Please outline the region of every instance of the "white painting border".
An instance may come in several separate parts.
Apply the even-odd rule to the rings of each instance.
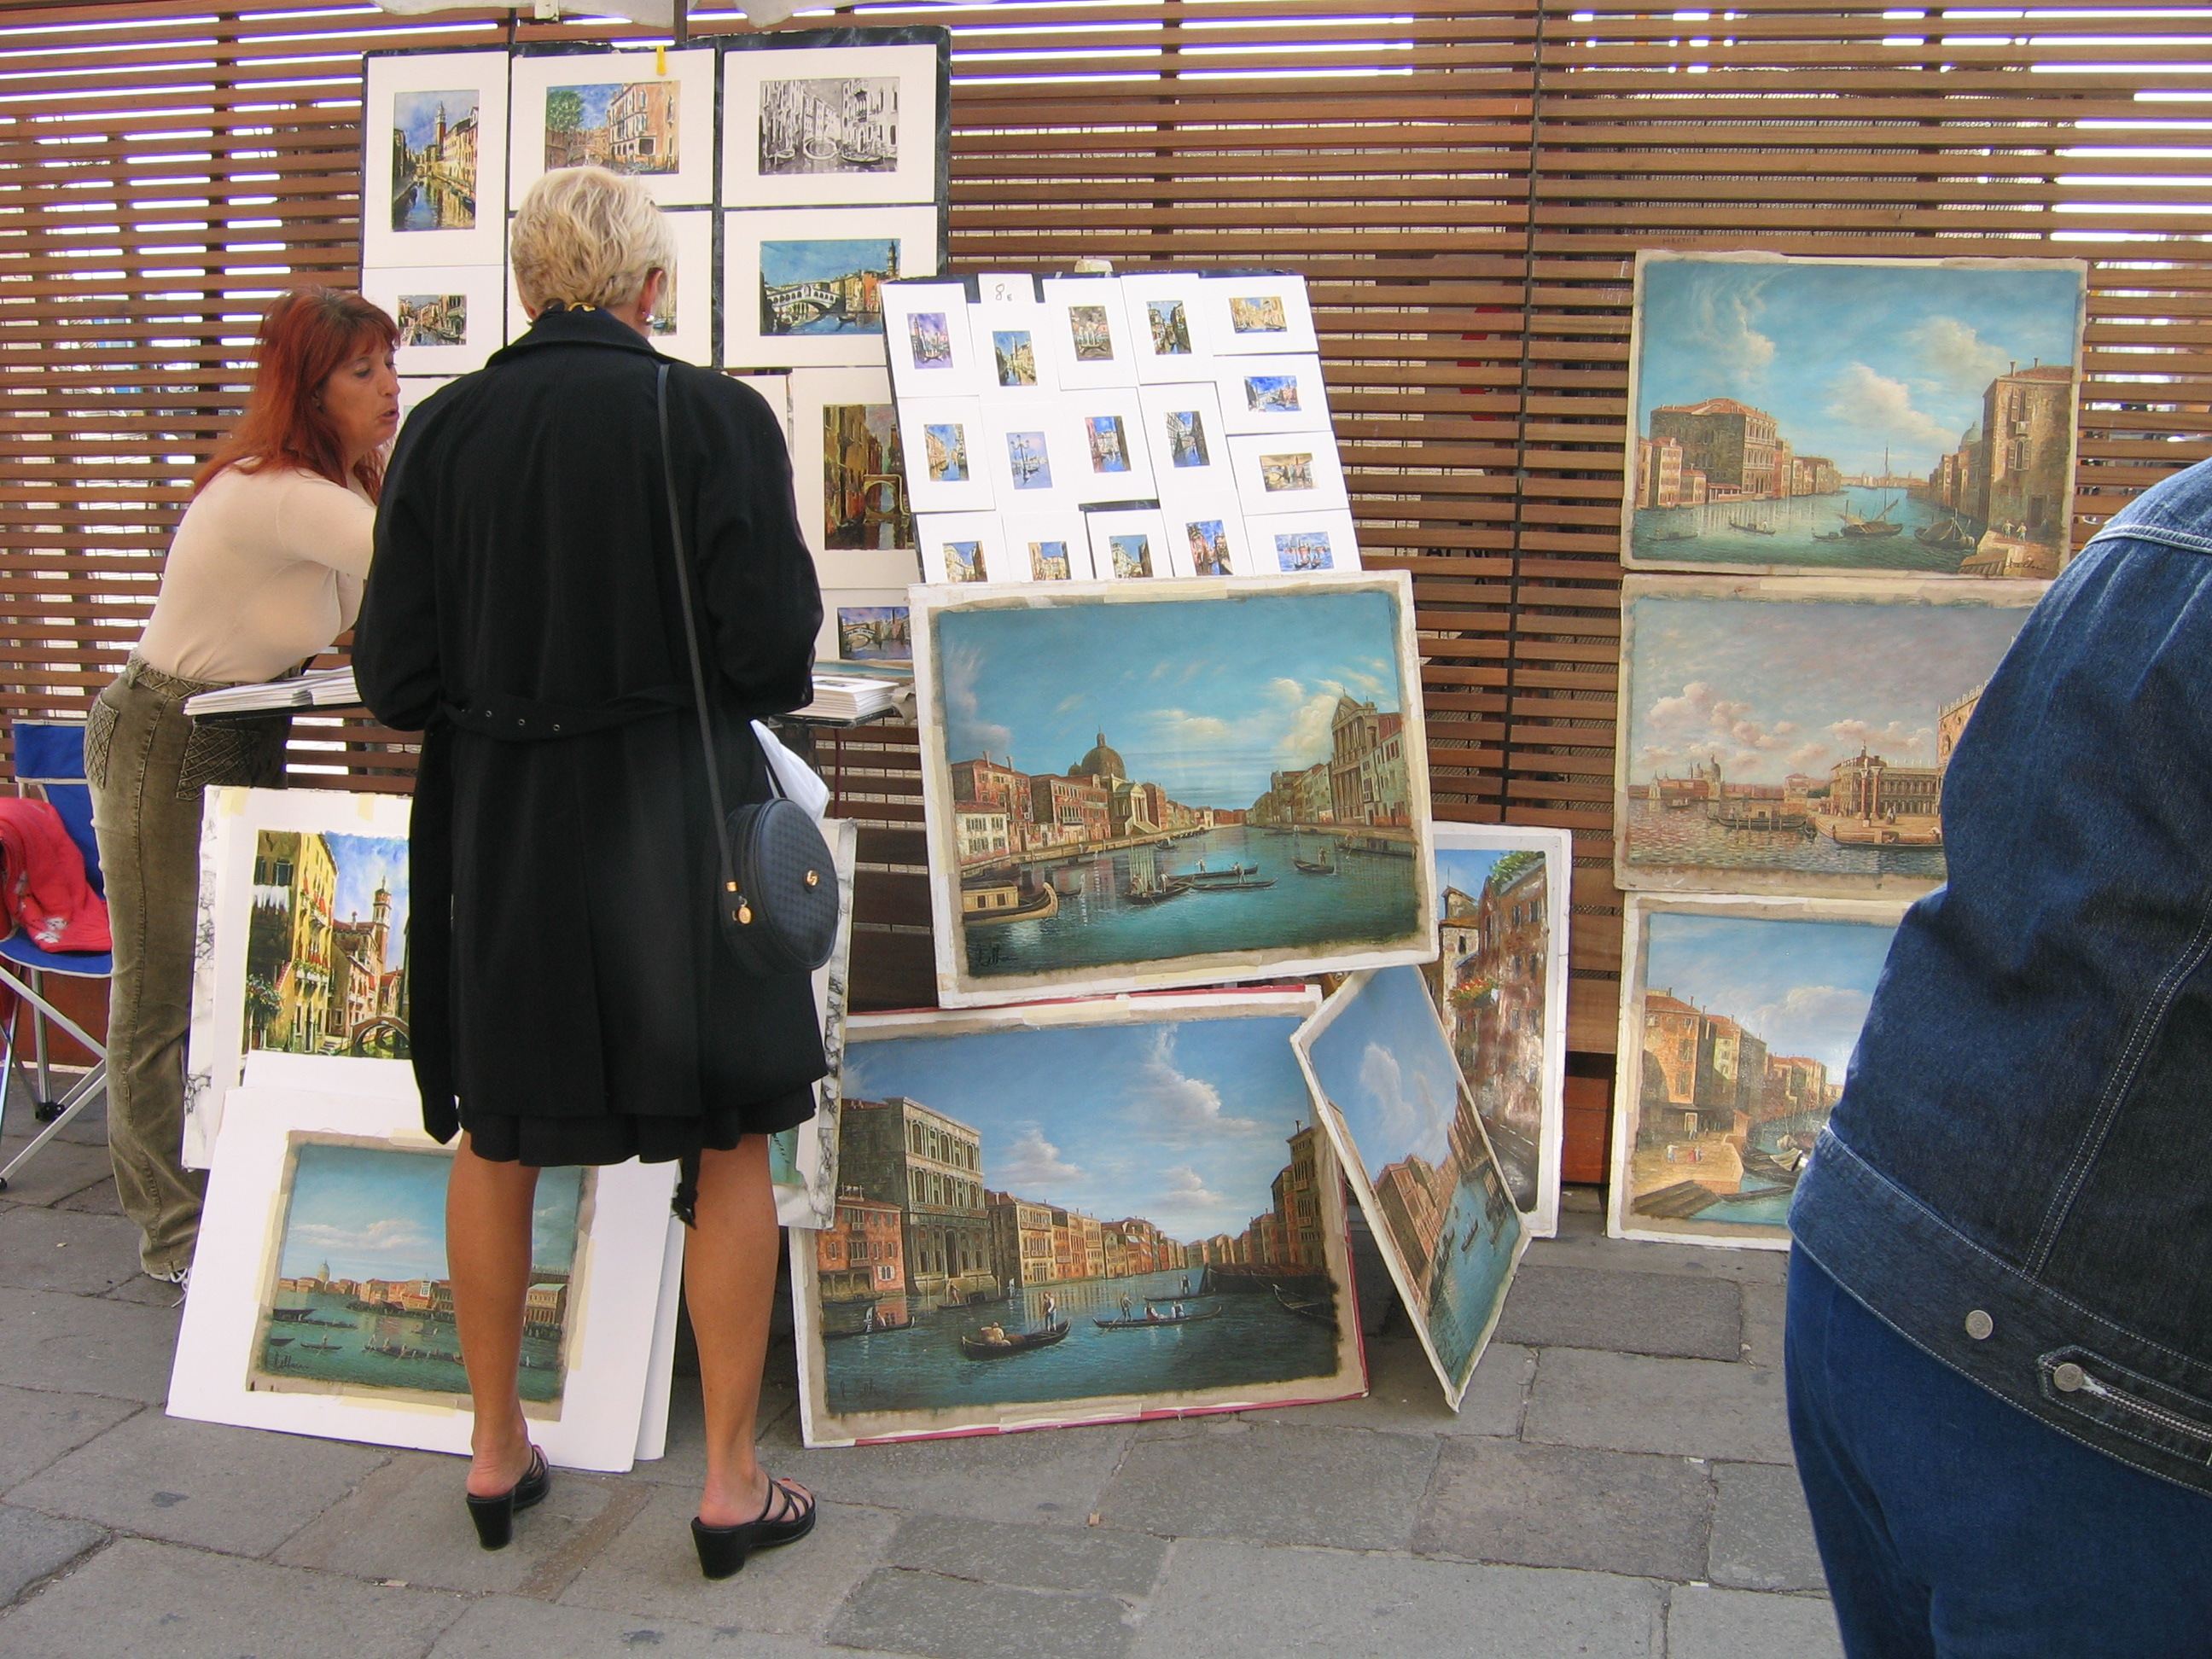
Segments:
[[[722,194],[727,207],[934,204],[943,198],[939,136],[944,123],[942,48],[935,45],[817,46],[732,45],[723,51]],[[769,81],[896,77],[898,82],[897,159],[895,170],[881,173],[763,173],[760,170],[760,121],[763,85]]]
[[[919,539],[890,549],[833,549],[827,547],[827,471],[823,411],[830,407],[860,404],[879,405],[894,411],[884,458],[888,473],[897,477],[902,501],[912,519],[911,494],[905,481],[896,401],[886,370],[877,368],[799,368],[788,374],[790,452],[801,528],[823,587],[902,587],[918,579]]]
[[[546,173],[544,147],[545,104],[555,86],[623,82],[640,84],[665,79],[677,88],[679,167],[673,173],[635,173],[662,207],[710,207],[714,204],[716,142],[716,52],[708,47],[665,50],[664,75],[653,52],[521,52],[514,58],[512,72],[509,179],[512,198],[518,204],[530,186]]]
[[[502,264],[507,213],[509,54],[503,46],[455,52],[369,55],[364,60],[362,199],[362,266],[413,268]],[[397,94],[448,90],[475,90],[478,95],[475,225],[468,228],[398,232],[391,226],[393,169],[390,100]]]
[[[498,267],[475,266],[374,267],[362,270],[360,293],[398,321],[403,297],[459,295],[465,304],[464,339],[452,345],[406,344],[404,338],[394,352],[395,372],[404,378],[453,377],[478,369],[507,339],[507,284]]]
[[[884,337],[879,331],[809,334],[768,334],[761,331],[761,248],[769,240],[896,240],[900,276],[930,276],[940,270],[944,240],[944,214],[937,206],[921,205],[866,208],[732,209],[723,212],[722,362],[732,368],[883,366],[885,362]]]

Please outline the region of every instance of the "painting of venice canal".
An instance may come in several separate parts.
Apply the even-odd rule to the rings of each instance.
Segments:
[[[952,835],[957,857],[960,934],[968,972],[981,981],[1269,951],[1358,953],[1425,939],[1425,787],[1407,729],[1408,685],[1398,656],[1396,594],[1373,589],[1152,602],[939,610],[933,618]]]
[[[254,1355],[252,1387],[261,1389],[465,1397],[470,1390],[460,1360],[446,1262],[444,1209],[451,1154],[303,1134],[294,1137],[276,1265]],[[536,1200],[520,1387],[525,1404],[551,1407],[560,1400],[571,1332],[570,1282],[588,1197],[586,1170],[572,1167],[542,1171]]]
[[[1267,1013],[1109,1015],[1121,1023],[1030,1029],[988,1016],[951,1016],[976,1028],[943,1036],[910,1018],[895,1036],[855,1027],[846,1054],[836,1225],[813,1235],[811,1307],[802,1309],[801,1340],[819,1369],[809,1386],[810,1443],[998,1423],[1010,1409],[1032,1422],[1062,1405],[1079,1417],[1085,1401],[1253,1402],[1330,1397],[1359,1388],[1336,1173],[1288,1043],[1304,1003],[1275,998]]]
[[[246,959],[245,1042],[248,1049],[405,1060],[410,1057],[407,943],[409,911],[408,842],[402,839],[265,830],[258,832]]]
[[[1830,905],[1823,916],[1798,903],[1715,905],[1701,914],[1693,900],[1641,900],[1632,1016],[1640,1015],[1640,1041],[1624,1053],[1622,1091],[1637,1103],[1626,1168],[1615,1176],[1628,1195],[1622,1224],[1649,1233],[1774,1242],[1786,1240],[1788,1206],[1820,1133],[1840,1097],[1848,1065],[1895,931],[1897,907]],[[1846,908],[1884,913],[1852,919],[1834,913]]]

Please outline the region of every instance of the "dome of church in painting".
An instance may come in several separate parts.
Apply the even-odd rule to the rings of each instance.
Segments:
[[[1094,747],[1069,770],[1070,777],[1097,776],[1126,779],[1127,772],[1124,762],[1119,753],[1107,744],[1103,732],[1098,732]]]

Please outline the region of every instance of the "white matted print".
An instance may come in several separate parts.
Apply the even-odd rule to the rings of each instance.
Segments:
[[[1516,1207],[1418,969],[1401,967],[1355,974],[1292,1038],[1317,1106],[1413,1327],[1455,1412],[1494,1328],[1529,1232]]]
[[[1133,387],[1083,391],[1066,394],[1060,405],[1073,427],[1075,453],[1070,483],[1074,499],[1083,505],[1156,499],[1155,477],[1143,410]]]
[[[1003,521],[996,512],[981,511],[918,515],[923,578],[926,583],[984,583],[999,580],[998,573],[1011,567]]]
[[[1089,452],[1082,437],[1053,404],[1041,401],[1009,405],[985,399],[981,460],[997,507],[1003,512],[1036,513],[1075,507],[1081,497],[1077,481],[1088,472]]]
[[[916,580],[916,532],[901,458],[896,412],[886,371],[878,368],[795,369],[788,377],[793,410],[791,453],[802,530],[824,587],[900,587]]]
[[[770,1137],[770,1167],[780,1222],[786,1226],[819,1227],[832,1224],[838,1164],[838,1116],[848,1009],[857,825],[850,820],[823,820],[819,826],[831,850],[839,895],[836,942],[830,959],[812,974],[812,988],[830,1071],[816,1085],[816,1113],[811,1120]]]
[[[711,366],[713,360],[714,297],[713,216],[708,210],[663,210],[663,217],[669,228],[675,263],[664,279],[649,324],[649,342],[659,352],[700,366]],[[507,272],[506,299],[507,337],[511,343],[529,331],[534,320],[526,308],[510,264]]]
[[[507,210],[508,55],[502,48],[457,53],[370,55],[364,65],[362,267],[499,266],[503,257]]]
[[[1428,961],[1437,953],[1429,847],[1429,790],[1409,577],[1395,572],[1183,583],[1146,580],[916,589],[913,596],[917,705],[940,1005],[962,1006]],[[1322,881],[1293,867],[1333,849],[1345,860],[1345,875]],[[1189,715],[1191,684],[1207,688],[1205,719]],[[1006,926],[1005,909],[1024,902],[1036,906]]]
[[[878,588],[823,588],[823,623],[815,647],[817,665],[838,661],[904,665],[912,661],[911,636],[906,586]]]
[[[1317,356],[1230,357],[1218,361],[1224,428],[1231,434],[1328,432],[1333,429],[1320,359]]]
[[[1304,989],[1115,999],[979,1012],[856,1017],[848,1054],[843,1164],[836,1226],[791,1241],[805,1440],[820,1445],[1237,1410],[1354,1396],[1364,1384],[1340,1182],[1286,1041],[1315,1000]],[[1219,1106],[1212,1128],[1195,1134],[1154,1099],[1166,1079]],[[1041,1079],[1052,1094],[1039,1123]]]
[[[1608,1218],[1613,1237],[1711,1245],[1787,1249],[1789,1203],[1842,1087],[1849,1061],[1906,902],[1794,897],[1698,896],[1632,893],[1626,895],[1621,1012]]]
[[[1216,386],[1209,382],[1146,386],[1139,389],[1138,398],[1154,468],[1155,488],[1164,502],[1181,499],[1231,501],[1237,499]]]
[[[1237,490],[1248,515],[1327,509],[1349,511],[1349,497],[1333,432],[1321,431],[1231,437],[1227,441]]]
[[[792,374],[787,374],[743,375],[731,377],[757,392],[768,404],[783,430],[787,449],[793,441]]]
[[[1433,828],[1440,951],[1438,960],[1424,970],[1464,1082],[1516,1206],[1528,1218],[1532,1237],[1550,1237],[1557,1231],[1563,1139],[1569,908],[1573,852],[1571,832],[1562,830],[1438,822]]]
[[[1093,568],[1099,580],[1125,581],[1188,576],[1193,573],[1171,543],[1164,515],[1157,506],[1099,509],[1085,512]]]
[[[495,265],[411,268],[369,268],[362,272],[361,294],[390,314],[399,327],[394,368],[404,377],[430,375],[453,376],[477,370],[505,340],[506,283]]]
[[[1249,273],[1204,276],[1198,283],[1200,334],[1205,349],[1215,356],[1255,354],[1286,355],[1316,353],[1318,346],[1304,276],[1291,274]]]
[[[1177,497],[1163,503],[1162,514],[1170,545],[1177,549],[1175,562],[1177,574],[1208,577],[1267,573],[1257,571],[1253,562],[1245,525],[1232,495],[1227,501]]]
[[[1245,527],[1252,563],[1238,574],[1300,574],[1316,571],[1356,569],[1362,568],[1354,525],[1350,512],[1339,509],[1248,516]]]
[[[897,410],[908,496],[916,514],[989,511],[995,502],[985,447],[988,441],[979,398],[902,399]]]
[[[970,396],[980,393],[988,380],[983,361],[971,337],[966,285],[956,280],[928,283],[904,282],[884,284],[881,295],[886,351],[895,390],[900,397]]]
[[[1061,388],[1073,390],[1136,386],[1134,342],[1117,278],[1102,276],[1045,278],[1040,284]]]
[[[942,197],[939,143],[945,70],[939,47],[929,44],[817,46],[782,44],[771,35],[730,42],[723,55],[723,199],[732,205],[933,204]]]
[[[207,1167],[228,1094],[242,1082],[416,1101],[409,1038],[410,992],[405,942],[410,914],[409,799],[362,792],[219,787],[204,792],[185,1098],[183,1158],[188,1167]]]
[[[443,1215],[452,1152],[423,1133],[415,1098],[352,1097],[253,1086],[234,1091],[218,1141],[167,1404],[172,1417],[466,1455],[473,1417],[454,1326]],[[623,1473],[633,1465],[653,1362],[674,1164],[544,1170],[538,1176],[520,1387],[531,1437],[561,1466]]]
[[[970,308],[970,330],[981,369],[985,395],[1005,403],[1049,402],[1059,395],[1060,353],[1058,349],[1053,313],[1036,302],[987,300]]]
[[[1008,550],[1006,569],[994,574],[994,580],[1050,582],[1091,580],[1094,574],[1085,514],[1071,509],[1048,513],[1004,514],[1004,532]]]
[[[944,218],[934,205],[866,209],[846,208],[736,210],[724,214],[723,362],[732,367],[877,366],[884,362],[882,285],[902,276],[933,275],[939,268]]]
[[[416,377],[402,376],[399,380],[399,405],[403,425],[413,410],[442,387],[451,383],[455,376]]]
[[[1196,276],[1188,273],[1127,275],[1121,279],[1125,310],[1130,322],[1138,379],[1142,383],[1188,381],[1205,378],[1211,371],[1197,317]]]
[[[715,54],[710,48],[650,52],[592,52],[518,55],[512,68],[511,186],[516,202],[544,173],[588,164],[639,179],[663,206],[707,207],[714,203]]]

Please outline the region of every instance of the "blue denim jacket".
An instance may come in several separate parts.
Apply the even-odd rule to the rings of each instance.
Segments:
[[[1895,936],[1841,1098],[1796,1198],[1790,1219],[1799,1246],[1879,1315],[1931,1354],[2044,1422],[2147,1472],[2212,1492],[2212,462],[2167,479],[2117,514],[2051,587],[1988,685],[1949,765],[1942,800],[1948,883],[1913,906]]]

